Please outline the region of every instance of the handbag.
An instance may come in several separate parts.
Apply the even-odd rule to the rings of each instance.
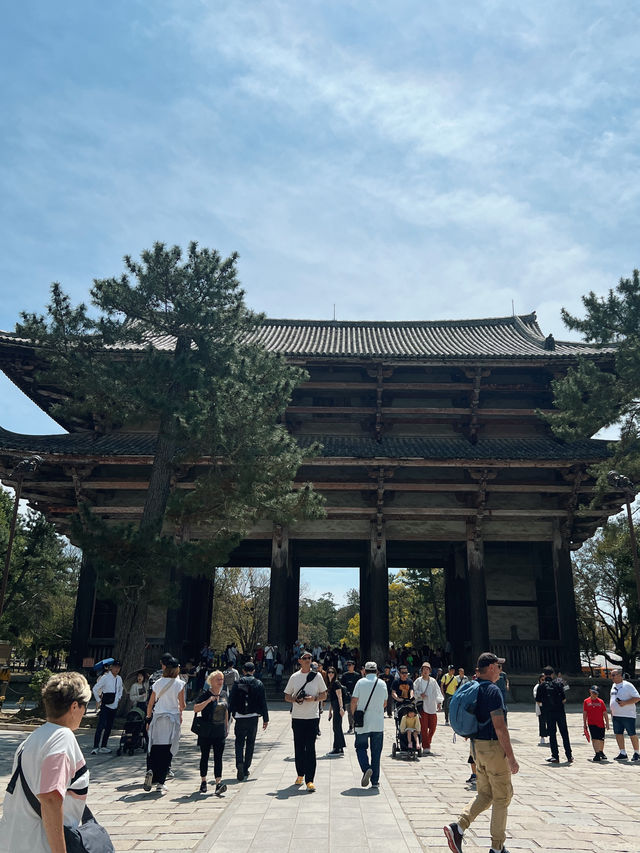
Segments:
[[[221,730],[224,731],[223,727],[224,723],[224,714],[222,720],[215,721],[216,712],[220,707],[224,707],[225,715],[227,707],[226,700],[223,705],[219,702],[214,710],[214,721],[204,720],[201,712],[195,712],[191,727],[191,731],[199,737],[206,738],[212,738],[218,735]]]
[[[367,709],[377,685],[378,680],[377,676],[368,699],[364,709],[362,710],[356,708],[353,715],[354,728],[362,728],[364,725],[364,721],[365,713]]]
[[[98,823],[89,808],[85,805],[81,823],[77,826],[63,825],[64,834],[67,853],[115,853],[115,849],[106,829]],[[40,802],[31,790],[22,771],[20,750],[16,769],[7,787],[8,793],[13,793],[18,776],[21,781],[25,795],[29,803],[40,819],[42,819],[42,814]]]

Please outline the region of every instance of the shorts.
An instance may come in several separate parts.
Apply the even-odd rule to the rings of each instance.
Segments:
[[[636,734],[636,717],[628,717],[612,716],[613,728],[613,733],[616,735],[622,735],[626,733],[627,735],[631,736]]]
[[[592,740],[604,740],[605,736],[605,728],[598,726],[589,724],[588,729]]]

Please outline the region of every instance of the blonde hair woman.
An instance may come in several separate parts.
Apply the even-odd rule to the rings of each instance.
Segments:
[[[0,823],[0,849],[17,853],[48,853],[65,850],[64,825],[76,826],[82,823],[85,812],[89,775],[83,754],[73,733],[79,727],[92,693],[85,677],[75,671],[52,675],[42,690],[47,722],[34,731],[17,750],[14,758],[13,775],[3,802],[3,817]],[[35,794],[42,816],[37,814],[30,802]],[[19,776],[18,759],[31,796],[27,794],[23,781]]]
[[[148,735],[149,739],[148,767],[143,786],[145,791],[150,791],[155,782],[157,791],[164,795],[167,791],[165,784],[172,759],[178,753],[182,713],[185,707],[184,689],[186,684],[178,677],[180,669],[179,660],[172,658],[166,662],[163,677],[154,682],[147,708],[147,719],[151,719]]]
[[[200,768],[201,783],[199,791],[206,794],[207,788],[207,777],[209,757],[212,748],[214,759],[214,775],[216,784],[215,795],[221,795],[227,790],[227,786],[222,781],[222,759],[228,728],[229,717],[228,704],[228,696],[224,686],[224,676],[221,671],[215,670],[209,674],[206,680],[207,685],[194,704],[194,712],[202,714],[201,730],[198,734],[198,745],[201,751]]]

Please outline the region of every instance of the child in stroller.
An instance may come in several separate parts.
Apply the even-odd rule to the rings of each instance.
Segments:
[[[415,703],[411,700],[396,705],[394,712],[396,731],[396,741],[392,746],[392,758],[405,757],[411,760],[417,760],[421,753],[420,724]]]
[[[133,756],[135,749],[146,749],[145,713],[139,707],[134,707],[127,714],[124,728],[117,751],[117,756],[125,752]]]

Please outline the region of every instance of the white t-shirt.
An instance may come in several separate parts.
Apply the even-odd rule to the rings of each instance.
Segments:
[[[375,674],[370,674],[361,679],[356,683],[352,693],[352,698],[358,698],[357,709],[364,710],[368,703],[364,716],[364,727],[354,729],[357,734],[384,731],[384,704],[388,696],[387,686],[383,680],[378,678],[377,683]],[[371,694],[373,687],[373,696]]]
[[[94,686],[93,690],[93,694],[97,702],[101,701],[101,698],[104,693],[115,693],[114,701],[104,706],[111,709],[117,708],[123,692],[123,685],[122,678],[118,675],[114,675],[109,671],[103,674],[98,680]]]
[[[302,687],[304,687],[307,695],[316,697],[320,694],[326,692],[327,688],[323,678],[319,673],[316,673],[315,678],[306,684],[307,674],[299,671],[291,675],[284,690],[285,694],[295,696]],[[319,702],[316,701],[312,702],[306,701],[299,704],[294,702],[292,706],[292,719],[313,719],[319,717]]]
[[[635,718],[637,708],[636,704],[632,704],[620,706],[616,700],[619,699],[623,701],[640,696],[634,685],[629,682],[623,680],[621,683],[612,685],[610,696],[610,707],[611,715],[616,717]]]
[[[153,684],[152,690],[154,694],[159,695],[168,684],[168,689],[156,701],[153,707],[154,713],[179,713],[178,695],[184,690],[185,686],[184,682],[178,678],[171,678],[163,677]]]
[[[57,790],[63,798],[63,822],[68,825],[76,825],[80,823],[84,810],[89,779],[89,773],[83,754],[71,729],[47,722],[28,736],[22,748],[22,768],[31,791],[35,796]],[[24,792],[22,782],[18,777],[13,794],[6,793],[3,804],[3,816],[0,822],[0,853],[50,853],[51,848],[46,838],[42,822],[29,803]],[[13,764],[13,772],[17,765],[17,752]],[[67,794],[68,789],[82,793]],[[78,773],[78,778],[71,782]]]

